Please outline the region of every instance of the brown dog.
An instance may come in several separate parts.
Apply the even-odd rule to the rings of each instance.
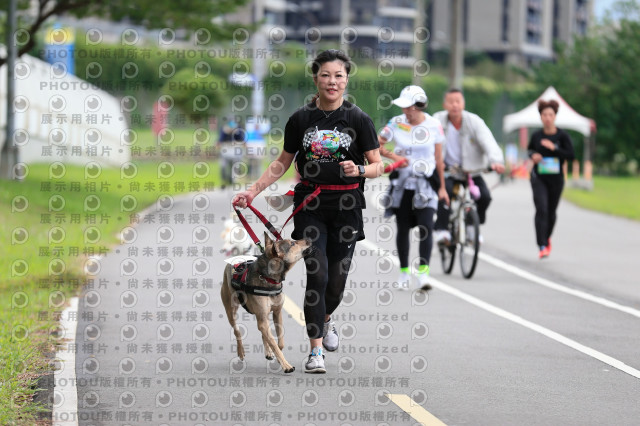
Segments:
[[[236,315],[239,305],[243,302],[246,310],[256,316],[258,328],[261,332],[266,358],[270,360],[275,356],[286,374],[294,371],[295,367],[288,363],[282,352],[284,345],[284,332],[282,320],[282,309],[284,301],[284,296],[281,291],[277,294],[269,294],[281,287],[286,274],[293,266],[299,260],[311,252],[311,241],[307,239],[303,240],[287,240],[272,241],[265,231],[265,252],[254,261],[246,265],[245,269],[229,264],[225,267],[221,293],[221,298],[224,305],[228,320],[233,329],[237,342],[237,354],[240,359],[244,359],[245,355],[240,331],[236,323]],[[278,339],[277,345],[272,335],[268,320],[268,313],[273,311],[273,320]],[[231,284],[235,273],[236,278],[244,277],[244,282],[238,291],[238,278]]]

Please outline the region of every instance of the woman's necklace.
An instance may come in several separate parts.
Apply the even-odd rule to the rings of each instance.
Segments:
[[[341,105],[336,109],[327,114],[327,112],[326,111],[321,109],[319,101],[317,101],[316,104],[318,108],[324,115],[327,120],[334,112],[335,112],[341,108]]]

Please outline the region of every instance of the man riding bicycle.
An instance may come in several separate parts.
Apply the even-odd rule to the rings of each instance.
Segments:
[[[493,171],[503,173],[505,168],[503,153],[485,122],[477,115],[465,110],[465,101],[461,90],[453,88],[446,91],[443,106],[445,110],[436,113],[432,116],[440,121],[445,132],[444,160],[445,168],[457,165],[468,171],[486,169],[488,164]],[[447,230],[450,212],[446,201],[440,200],[438,207],[437,219],[434,228],[434,235],[436,243],[448,243],[451,239],[451,233]],[[476,205],[480,223],[484,223],[486,219],[486,211],[491,201],[491,194],[480,172],[474,172],[472,178],[475,184],[480,190],[480,198],[476,200]],[[451,177],[445,178],[445,184],[448,195],[452,196],[454,181]]]

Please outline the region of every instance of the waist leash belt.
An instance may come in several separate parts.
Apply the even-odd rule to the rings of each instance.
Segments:
[[[342,191],[351,190],[359,188],[360,183],[341,185],[321,184],[317,184],[306,181],[301,181],[302,185],[315,187],[314,191],[305,197],[302,202],[298,205],[287,219],[279,232],[275,228],[256,208],[249,204],[247,206],[260,220],[265,226],[276,238],[276,240],[282,240],[281,233],[284,228],[290,219],[320,194],[320,192],[324,190],[335,191]],[[259,239],[238,208],[233,206],[238,217],[243,226],[253,241],[259,248],[262,254],[264,253],[264,249]],[[289,191],[286,195],[293,195],[293,191]]]
[[[287,224],[289,220],[303,208],[319,195],[322,190],[337,191],[342,191],[351,190],[359,188],[360,183],[349,184],[343,185],[321,184],[317,184],[313,183],[304,180],[300,182],[306,186],[310,186],[315,187],[314,191],[310,194],[306,196],[300,204],[287,219],[283,227]]]

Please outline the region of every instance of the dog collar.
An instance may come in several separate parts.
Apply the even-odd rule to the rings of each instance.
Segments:
[[[264,279],[264,280],[273,285],[278,285],[282,283],[281,281],[277,281],[265,276],[261,274],[260,273],[260,278]]]

